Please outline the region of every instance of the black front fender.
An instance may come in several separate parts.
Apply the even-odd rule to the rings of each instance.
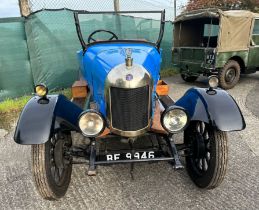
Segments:
[[[177,101],[175,105],[185,108],[190,116],[190,120],[196,120],[201,121],[212,124],[214,126],[218,129],[222,131],[234,131],[241,130],[245,129],[246,125],[242,114],[237,104],[233,98],[225,91],[220,89],[216,89],[216,94],[212,95],[208,94],[207,91],[209,89],[201,88],[192,88],[187,91],[184,96]]]
[[[61,95],[48,95],[46,99],[42,99],[37,96],[33,97],[28,101],[23,110],[18,121],[15,132],[14,137],[15,142],[19,144],[42,144],[48,141],[50,138],[54,129],[59,129],[59,128],[67,130],[78,130],[77,122],[79,116],[82,111],[78,106],[68,100],[65,96]]]

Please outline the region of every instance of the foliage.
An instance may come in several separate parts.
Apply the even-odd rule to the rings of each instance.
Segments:
[[[0,114],[12,112],[18,112],[22,110],[22,109],[28,101],[32,96],[28,96],[23,96],[18,98],[12,99],[6,99],[5,101],[1,102],[0,103]],[[57,93],[65,95],[66,97],[70,99],[71,97],[71,89],[68,88],[68,89],[61,90],[53,92],[53,94],[57,94]]]
[[[0,102],[0,113],[13,112],[21,110],[30,98],[32,96],[24,96],[14,99],[8,99],[2,102]]]
[[[168,68],[161,71],[160,74],[161,78],[163,78],[173,76],[179,73],[179,69],[175,67],[171,68]]]
[[[259,12],[259,0],[216,0],[189,0],[185,9],[187,11],[196,10],[194,9],[213,8],[218,8],[226,10],[227,9],[242,9],[249,10],[255,12]]]

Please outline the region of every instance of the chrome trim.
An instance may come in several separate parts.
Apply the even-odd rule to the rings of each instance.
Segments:
[[[142,66],[138,64],[133,64],[132,67],[128,68],[126,67],[125,63],[124,63],[115,67],[111,70],[107,76],[105,86],[105,96],[107,103],[107,122],[109,123],[110,129],[113,133],[123,136],[128,137],[135,137],[143,134],[148,131],[148,130],[151,125],[151,103],[152,95],[153,81],[148,71]],[[133,131],[124,131],[114,128],[113,129],[112,122],[111,100],[110,93],[110,88],[113,87],[129,89],[137,88],[146,86],[147,84],[149,87],[149,98],[148,109],[149,113],[148,118],[148,125],[145,127],[139,130]],[[130,74],[134,77],[129,81],[126,79],[128,74]]]
[[[115,67],[111,70],[107,76],[105,86],[106,92],[110,87],[129,88],[135,88],[142,87],[148,85],[152,82],[151,77],[148,71],[142,66],[138,64],[133,64],[132,67],[128,68],[126,67],[125,63],[124,63]],[[129,74],[133,75],[133,79],[128,81],[125,77]]]
[[[143,134],[147,132],[148,131],[151,124],[151,120],[149,120],[148,126],[142,129],[135,131],[124,131],[111,127],[111,132],[114,132],[112,133],[117,134],[121,136],[128,137],[135,137]]]
[[[131,58],[127,58],[125,59],[125,63],[127,67],[127,68],[131,68],[133,64],[133,59]]]

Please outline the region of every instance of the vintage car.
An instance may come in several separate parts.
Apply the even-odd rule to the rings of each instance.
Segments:
[[[86,42],[83,28],[87,15],[110,18],[115,21],[117,26],[129,14],[131,18],[138,21],[132,12],[103,12],[74,12],[76,26],[82,49],[77,53],[81,68],[81,78],[72,86],[73,98],[72,102],[62,95],[50,95],[45,85],[40,84],[35,87],[35,96],[30,99],[24,108],[18,121],[14,137],[16,143],[24,145],[32,145],[32,170],[37,188],[41,196],[46,199],[58,199],[65,195],[71,179],[72,164],[83,164],[88,165],[87,174],[91,176],[96,174],[97,165],[120,164],[130,163],[132,172],[134,163],[147,162],[167,161],[176,169],[184,168],[180,156],[185,157],[186,167],[191,179],[198,187],[209,189],[217,187],[222,181],[226,172],[228,151],[227,132],[245,129],[245,122],[241,112],[234,99],[225,91],[217,88],[218,79],[214,76],[209,79],[210,88],[191,88],[177,101],[172,100],[168,95],[168,87],[165,82],[160,80],[161,49],[160,44],[163,36],[165,20],[164,11],[152,11],[152,15],[158,15],[162,19],[152,25],[159,26],[157,41],[147,40],[143,32],[138,33],[139,39],[133,39],[127,38],[127,33],[119,32],[120,36],[109,30],[101,28],[94,31],[90,34]],[[74,132],[80,133],[84,137],[85,145],[76,146],[72,137]],[[184,139],[178,142],[175,141],[175,134],[184,133]],[[146,13],[138,11],[142,20]],[[123,30],[123,26],[121,25],[119,30]],[[108,35],[106,39],[99,39]]]
[[[240,10],[223,11],[215,9],[209,9],[207,10],[199,10],[185,13],[177,17],[174,23],[174,34],[173,61],[180,69],[183,80],[190,82],[194,81],[202,74],[206,76],[214,75],[218,75],[220,86],[224,89],[229,89],[234,87],[239,80],[241,74],[247,74],[256,72],[259,68],[259,59],[257,58],[259,53],[259,14]]]

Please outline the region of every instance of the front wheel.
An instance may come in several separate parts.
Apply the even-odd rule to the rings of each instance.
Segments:
[[[201,188],[212,189],[220,185],[223,180],[225,176],[227,167],[228,153],[227,136],[226,132],[220,131],[213,127],[208,124],[198,121],[193,121],[184,132],[184,143],[190,147],[190,151],[186,158],[186,165],[187,171],[189,175],[192,180],[197,186]]]
[[[230,89],[234,87],[238,82],[240,78],[240,66],[238,62],[234,60],[229,60],[225,65],[219,72],[219,85],[224,89]]]
[[[64,196],[68,188],[71,179],[72,165],[72,158],[66,154],[72,143],[71,134],[59,132],[52,136],[52,137],[49,141],[44,144],[36,145],[32,145],[32,168],[36,187],[40,195],[45,199],[52,200],[56,200]]]

